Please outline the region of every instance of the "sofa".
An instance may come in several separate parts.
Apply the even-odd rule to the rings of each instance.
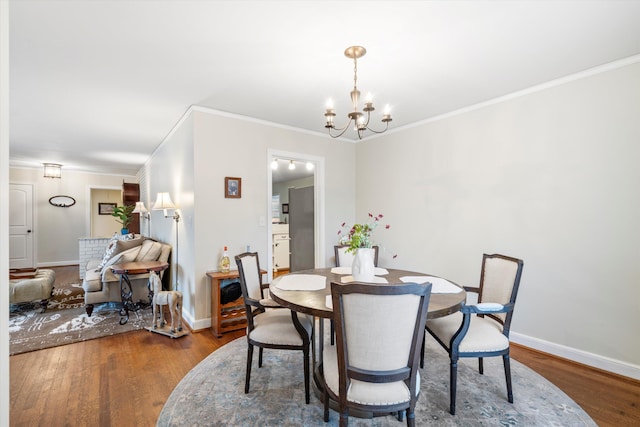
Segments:
[[[134,234],[122,235],[115,234],[109,241],[102,259],[92,259],[87,262],[85,276],[82,284],[85,294],[84,301],[87,315],[91,316],[95,304],[111,302],[122,302],[120,288],[120,276],[113,273],[110,266],[121,263],[143,261],[157,261],[168,262],[171,251],[170,245]],[[129,275],[133,293],[132,297],[134,302],[150,302],[148,284],[149,273],[136,275]],[[160,273],[160,277],[170,277],[169,269]],[[166,287],[166,278],[163,282]]]

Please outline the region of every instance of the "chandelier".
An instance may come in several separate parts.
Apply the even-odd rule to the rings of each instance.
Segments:
[[[353,111],[348,113],[349,121],[343,128],[336,128],[334,122],[335,113],[332,100],[328,100],[325,114],[326,120],[325,128],[329,130],[329,135],[333,138],[337,138],[343,135],[353,123],[359,139],[363,138],[363,132],[367,130],[374,133],[382,133],[388,130],[389,122],[392,121],[389,106],[385,107],[381,121],[385,124],[384,130],[375,130],[369,127],[371,112],[375,110],[372,100],[371,94],[367,94],[362,112],[359,109],[360,92],[357,87],[357,60],[366,54],[366,49],[361,46],[351,46],[346,49],[344,53],[346,57],[353,59],[354,63],[354,86],[350,94]],[[339,133],[332,135],[332,130]]]

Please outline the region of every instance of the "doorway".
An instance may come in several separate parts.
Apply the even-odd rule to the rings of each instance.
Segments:
[[[270,281],[277,264],[274,255],[281,255],[281,248],[273,245],[281,243],[282,235],[275,235],[284,231],[288,232],[291,215],[290,211],[289,188],[311,188],[313,201],[313,216],[312,235],[305,239],[307,248],[311,246],[312,252],[306,255],[309,268],[319,268],[324,267],[324,245],[324,158],[297,153],[269,150],[267,158],[268,166],[268,210],[270,219],[267,224],[268,242],[268,268]],[[291,251],[296,251],[295,245],[290,245]],[[287,236],[290,242],[296,236]],[[289,169],[292,163],[296,169]]]

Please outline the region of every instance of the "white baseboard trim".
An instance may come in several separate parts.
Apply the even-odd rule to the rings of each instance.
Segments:
[[[72,260],[70,261],[66,261],[48,262],[38,263],[37,267],[40,268],[53,267],[62,266],[66,266],[79,265],[79,260]]]
[[[192,331],[197,331],[210,328],[211,326],[211,318],[201,319],[196,321],[191,314],[183,311],[182,315],[184,320],[189,326]]]
[[[534,349],[570,360],[586,365],[631,378],[636,380],[640,380],[640,366],[584,351],[524,335],[512,331],[510,334],[510,340],[515,343]]]

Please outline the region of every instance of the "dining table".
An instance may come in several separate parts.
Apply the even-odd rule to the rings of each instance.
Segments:
[[[319,375],[321,369],[322,353],[324,345],[324,319],[333,319],[333,311],[331,297],[331,282],[348,284],[355,281],[351,275],[351,267],[334,267],[332,268],[321,268],[299,271],[280,276],[274,279],[269,286],[269,292],[272,299],[280,305],[298,313],[310,315],[321,320],[313,325],[317,330],[312,341],[312,356],[314,387],[319,397],[322,398],[322,384]],[[391,285],[402,283],[423,283],[427,282],[432,284],[432,290],[428,307],[427,320],[445,316],[459,311],[466,299],[466,293],[460,285],[443,278],[429,274],[401,269],[387,269],[376,267],[372,283],[387,283]]]

